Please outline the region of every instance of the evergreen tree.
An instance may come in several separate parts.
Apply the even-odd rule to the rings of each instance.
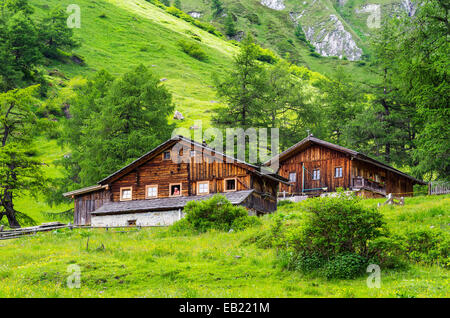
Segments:
[[[307,43],[307,40],[301,25],[302,24],[298,23],[295,29],[295,34],[298,39],[303,42]]]
[[[107,72],[101,72],[85,87],[81,89],[71,107],[72,118],[67,121],[65,139],[71,147],[72,152],[70,157],[65,159],[63,163],[67,169],[65,181],[73,188],[90,185],[94,183],[134,160],[170,137],[174,126],[168,123],[168,117],[174,110],[171,94],[149,70],[142,65],[134,70],[113,81],[112,77]]]
[[[173,4],[173,6],[181,10],[182,10],[181,0],[175,0]]]
[[[39,32],[39,40],[42,52],[46,57],[53,58],[58,58],[60,54],[57,49],[71,49],[78,46],[78,44],[73,37],[73,29],[67,27],[67,14],[63,9],[55,8],[49,12],[40,24],[38,28]]]
[[[249,34],[241,43],[241,48],[240,52],[234,59],[234,65],[233,69],[227,77],[222,81],[216,79],[216,84],[218,96],[225,98],[228,105],[226,108],[217,109],[217,113],[212,119],[218,124],[222,126],[229,126],[233,127],[237,124],[242,128],[246,129],[256,123],[262,115],[261,110],[261,99],[262,97],[261,90],[264,80],[262,76],[262,65],[257,59],[259,51],[252,38]]]
[[[33,107],[36,102],[34,97],[38,88],[37,85],[23,89],[13,90],[0,94],[0,190],[0,220],[5,216],[7,217],[10,227],[20,227],[20,220],[25,223],[34,224],[33,220],[25,214],[16,210],[15,205],[15,199],[27,190],[28,195],[36,196],[42,189],[45,182],[45,178],[42,169],[42,163],[33,157],[33,140],[37,133],[43,128],[42,121],[37,118],[33,111]]]
[[[232,37],[236,35],[237,33],[237,32],[233,18],[231,13],[229,12],[227,15],[225,22],[225,32],[227,36]]]
[[[213,14],[214,17],[219,17],[223,12],[223,6],[221,1],[219,0],[212,0],[211,5],[211,7]]]
[[[415,104],[414,122],[417,126],[415,133],[415,147],[412,152],[416,165],[412,171],[418,176],[425,176],[430,179],[435,178],[445,180],[450,180],[450,127],[449,120],[450,116],[449,97],[450,88],[449,77],[450,68],[449,51],[450,45],[448,40],[450,36],[449,15],[450,5],[448,1],[422,0],[413,19],[407,16],[392,22],[394,31],[397,36],[391,43],[395,50],[395,62],[399,71],[395,73],[395,78],[398,89],[408,101]]]
[[[39,49],[38,36],[33,21],[24,12],[19,11],[7,21],[6,28],[6,38],[7,42],[6,46],[7,52],[13,56],[14,60],[14,67],[18,70],[22,72],[24,76],[24,80],[32,80],[33,76],[32,72],[34,68],[42,59],[42,55]]]

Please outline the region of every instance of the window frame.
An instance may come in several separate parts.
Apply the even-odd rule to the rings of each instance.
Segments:
[[[289,172],[289,182],[293,183],[297,182],[297,173],[295,172]],[[295,174],[295,180],[292,181],[291,178],[292,173],[294,176]]]
[[[320,168],[315,168],[314,170],[313,168],[313,172],[312,179],[314,181],[319,181],[321,176],[320,172]],[[318,173],[315,172],[318,171]]]
[[[162,160],[171,160],[171,150],[167,150],[169,151],[163,151],[162,154]],[[169,153],[169,158],[165,158],[165,154],[168,153]]]
[[[210,182],[208,181],[200,181],[198,182],[197,183],[197,195],[205,195],[210,193]],[[206,192],[200,192],[200,185],[203,184],[207,184],[208,186],[208,191]]]
[[[132,200],[133,196],[133,187],[131,186],[129,187],[120,187],[120,201],[128,201]],[[123,191],[126,191],[124,190],[129,190],[130,192],[130,198],[123,198]]]
[[[177,197],[182,196],[182,184],[181,182],[179,183],[170,183],[169,186],[169,197]],[[175,185],[179,186],[179,188],[180,194],[178,195],[172,195],[172,186],[177,186]]]
[[[237,191],[237,178],[235,177],[233,178],[225,178],[224,181],[223,185],[224,191],[225,192],[232,192]],[[232,190],[227,190],[227,181],[229,180],[234,180],[235,188]]]
[[[343,167],[341,166],[337,166],[336,168],[335,166],[334,177],[335,178],[343,178]],[[338,168],[339,170],[340,168],[340,175],[337,175],[336,173]]]
[[[145,188],[145,198],[148,199],[158,198],[158,186],[157,184],[154,184],[150,185],[146,185]],[[148,193],[148,189],[150,188],[156,188],[156,196],[149,196]]]

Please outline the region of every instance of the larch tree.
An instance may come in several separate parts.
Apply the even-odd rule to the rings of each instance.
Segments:
[[[35,195],[41,191],[46,181],[42,168],[43,164],[33,156],[33,141],[35,137],[44,127],[45,120],[41,120],[37,118],[33,111],[33,105],[37,102],[34,97],[39,86],[32,86],[27,88],[13,90],[0,94],[0,200],[0,221],[5,215],[11,228],[20,227],[20,220],[30,224],[34,221],[23,213],[16,210],[14,203],[16,198],[22,195]]]

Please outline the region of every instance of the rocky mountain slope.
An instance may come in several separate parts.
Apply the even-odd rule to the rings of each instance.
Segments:
[[[217,25],[223,25],[226,14],[231,13],[239,31],[250,32],[262,43],[267,44],[280,54],[289,53],[293,59],[308,64],[308,55],[315,55],[309,52],[304,44],[295,37],[295,29],[299,23],[308,42],[312,45],[317,53],[324,57],[335,57],[352,61],[358,61],[364,58],[364,54],[370,52],[368,41],[373,31],[379,28],[381,21],[385,15],[392,15],[402,11],[414,16],[416,6],[409,0],[377,0],[373,1],[363,0],[228,0],[222,0],[226,13],[218,17],[212,15],[210,0],[199,1],[193,0],[183,0],[182,5],[184,10],[201,19],[211,21]]]

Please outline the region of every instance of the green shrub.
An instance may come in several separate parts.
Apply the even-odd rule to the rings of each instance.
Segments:
[[[411,261],[420,262],[428,264],[438,263],[444,267],[449,267],[450,263],[449,257],[450,243],[449,237],[446,233],[442,233],[438,231],[424,230],[419,230],[406,233],[405,238],[406,250],[407,256]]]
[[[335,278],[342,279],[350,279],[355,278],[363,274],[365,269],[367,265],[367,259],[364,257],[357,254],[353,254],[345,254],[337,255],[326,264],[324,268],[325,276],[329,279]]]
[[[182,219],[172,224],[168,229],[167,235],[168,233],[169,235],[170,236],[189,236],[197,233],[197,232],[194,226],[185,219],[187,218],[182,218]],[[163,235],[160,236],[164,236],[164,233]]]
[[[406,250],[402,243],[400,238],[379,237],[369,242],[368,252],[371,262],[375,263],[384,268],[402,268],[406,267],[406,263],[402,260]]]
[[[304,273],[308,273],[313,272],[323,267],[326,263],[326,259],[323,258],[320,254],[316,253],[301,253],[296,256],[296,257],[293,263],[295,263],[295,269]]]
[[[341,189],[336,197],[330,197],[310,199],[303,205],[306,213],[306,221],[300,226],[291,226],[285,230],[277,229],[277,220],[273,226],[275,232],[280,233],[278,241],[274,237],[272,245],[283,249],[279,252],[278,262],[290,269],[308,273],[317,271],[321,275],[331,278],[353,278],[359,275],[368,261],[370,255],[376,256],[377,247],[381,249],[381,243],[375,240],[382,236],[384,223],[382,216],[376,209],[365,208],[358,197],[352,195],[346,196]],[[368,248],[371,241],[373,249]]]
[[[278,58],[275,53],[268,49],[260,48],[262,47],[257,46],[258,52],[257,60],[271,64],[275,64],[278,60]]]
[[[233,222],[231,228],[236,231],[240,231],[254,226],[261,225],[261,222],[259,218],[255,216],[251,216],[245,215],[247,216],[236,218]]]
[[[312,199],[305,204],[307,215],[307,221],[305,224],[302,247],[311,252],[317,252],[327,258],[340,254],[347,253],[351,253],[368,256],[368,242],[382,235],[384,223],[382,215],[379,211],[374,208],[365,208],[361,203],[360,199],[354,195],[347,196],[341,191],[337,197],[329,197]]]
[[[293,205],[293,202],[289,200],[280,200],[282,201],[278,201],[277,206],[278,207],[288,206]]]
[[[241,206],[235,206],[228,201],[225,196],[219,195],[215,195],[211,198],[203,201],[189,201],[184,210],[186,214],[186,221],[195,228],[198,232],[205,232],[210,229],[214,229],[224,231],[228,231],[232,228],[233,224],[236,219],[240,219],[242,220],[236,221],[236,225],[243,226],[249,224],[254,221],[244,221],[240,218],[250,218],[246,209]]]
[[[192,57],[197,59],[201,61],[203,61],[207,60],[207,56],[206,54],[197,43],[189,42],[183,40],[179,40],[178,44],[184,52]]]
[[[259,24],[261,24],[259,17],[256,13],[248,13],[245,17],[253,24],[261,25]]]

